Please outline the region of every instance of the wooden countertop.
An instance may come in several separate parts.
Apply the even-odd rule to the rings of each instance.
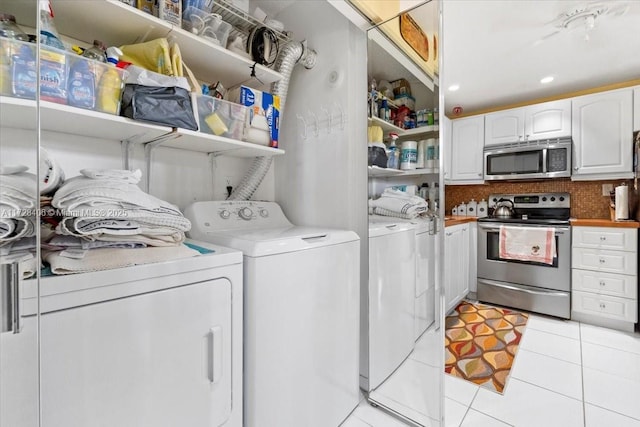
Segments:
[[[477,217],[465,216],[445,216],[445,227],[453,226],[471,222],[475,222],[477,221]]]
[[[589,219],[571,218],[570,221],[572,226],[581,226],[604,227],[629,228],[640,228],[640,223],[636,221],[613,221],[606,219]]]

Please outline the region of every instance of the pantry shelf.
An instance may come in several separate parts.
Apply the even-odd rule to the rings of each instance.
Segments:
[[[423,126],[411,129],[404,129],[396,126],[386,121],[376,117],[369,117],[368,120],[369,126],[380,126],[383,130],[385,139],[387,138],[389,132],[393,132],[397,133],[400,138],[404,137],[421,135],[426,134],[433,133],[437,133],[440,127],[436,125],[427,126]]]
[[[433,174],[438,172],[434,172],[425,169],[405,170],[382,168],[375,166],[368,166],[368,177],[384,177],[407,176],[413,176]]]
[[[199,80],[207,82],[221,81],[226,88],[240,84],[250,79],[254,61],[228,50],[224,47],[197,36],[175,25],[132,7],[118,0],[95,0],[91,1],[59,0],[54,3],[56,27],[61,34],[83,41],[90,45],[95,38],[109,45],[117,46],[152,40],[163,37],[174,37],[179,46],[183,61],[193,72]],[[278,81],[282,78],[281,74],[258,63],[255,67],[256,78],[266,85]],[[87,19],[87,17],[103,17],[100,19]],[[30,22],[34,27],[36,22]]]
[[[50,102],[40,101],[40,130],[45,131],[83,136],[90,138],[95,138],[142,143],[156,139],[172,132],[173,128],[132,120],[127,118]],[[279,155],[284,154],[284,150],[273,148],[185,129],[177,129],[173,138],[162,143],[161,146],[206,153],[218,153],[233,157],[247,157]],[[37,111],[36,102],[32,100],[0,96],[0,122],[8,127],[31,130],[37,129]]]

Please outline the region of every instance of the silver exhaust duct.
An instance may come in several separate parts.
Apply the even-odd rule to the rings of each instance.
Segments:
[[[310,69],[315,66],[317,58],[317,53],[313,50],[308,48],[305,41],[299,42],[291,41],[282,48],[276,60],[274,68],[284,76],[281,80],[272,84],[271,89],[271,93],[280,97],[280,123],[282,124],[290,79],[294,68],[300,62],[305,68]],[[269,170],[273,161],[273,156],[256,157],[251,167],[240,183],[233,191],[227,200],[250,200]]]

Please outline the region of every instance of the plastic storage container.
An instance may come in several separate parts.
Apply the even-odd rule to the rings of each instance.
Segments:
[[[416,169],[417,159],[417,141],[403,141],[401,145],[400,164],[400,170],[411,170]]]
[[[207,96],[202,95],[197,97],[197,107],[200,131],[207,133],[239,140],[246,140],[246,128],[248,123],[249,113],[249,108],[245,106],[238,104]]]
[[[222,20],[221,16],[217,14],[208,13],[204,10],[189,6],[184,10],[182,22],[182,27],[186,30],[206,39],[211,42],[226,48],[228,38],[232,25]]]
[[[118,114],[126,70],[116,68],[108,64],[88,59],[69,52],[54,49],[40,45],[41,74],[40,79],[40,98],[44,100],[107,113]],[[37,44],[29,43],[0,37],[0,94],[6,96],[35,99],[36,93],[36,60]]]

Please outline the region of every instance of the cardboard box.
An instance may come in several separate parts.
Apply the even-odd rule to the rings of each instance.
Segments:
[[[242,105],[250,107],[250,114],[249,123],[250,127],[254,116],[259,115],[265,116],[269,127],[270,138],[271,140],[269,146],[274,148],[278,147],[280,109],[280,100],[278,96],[275,96],[270,93],[261,91],[244,86],[241,86],[229,92],[229,99]]]
[[[158,16],[159,18],[176,25],[179,27],[181,26],[182,16],[182,0],[159,0],[158,5]]]

